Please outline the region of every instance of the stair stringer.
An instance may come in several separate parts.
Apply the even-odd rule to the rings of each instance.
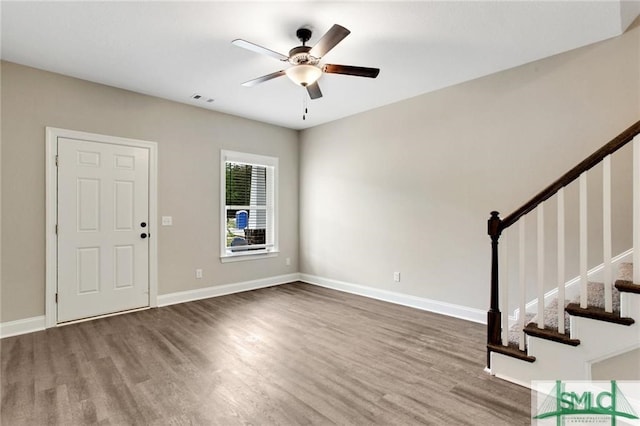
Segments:
[[[629,293],[621,293],[621,303],[636,321],[633,325],[627,326],[593,319],[574,316],[571,317],[571,336],[580,340],[580,346],[571,346],[532,336],[527,336],[527,354],[536,358],[536,362],[530,363],[495,352],[491,352],[491,374],[497,377],[529,388],[533,380],[591,380],[591,366],[595,361],[599,361],[615,354],[623,353],[627,350],[640,344],[640,295]]]

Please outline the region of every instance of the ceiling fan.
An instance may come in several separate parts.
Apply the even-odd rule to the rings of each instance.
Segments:
[[[313,31],[307,28],[299,28],[295,34],[303,45],[292,48],[287,56],[242,39],[233,40],[232,44],[252,51],[257,53],[264,54],[292,65],[288,68],[244,82],[243,86],[251,87],[258,84],[281,76],[286,75],[295,83],[306,88],[311,99],[316,99],[323,96],[317,81],[323,73],[330,73],[372,78],[377,77],[380,71],[378,68],[373,68],[344,65],[329,64],[319,65],[321,59],[351,32],[340,25],[334,24],[313,47],[306,46],[306,42],[310,40]]]

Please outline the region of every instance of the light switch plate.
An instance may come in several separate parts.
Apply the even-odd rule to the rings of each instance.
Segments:
[[[162,216],[162,226],[172,226],[172,216]]]

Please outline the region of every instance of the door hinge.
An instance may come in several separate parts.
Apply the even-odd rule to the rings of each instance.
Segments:
[[[55,157],[55,164],[57,168],[59,165],[59,157],[57,154]]]
[[[58,303],[58,293],[56,293],[55,296],[55,303]]]

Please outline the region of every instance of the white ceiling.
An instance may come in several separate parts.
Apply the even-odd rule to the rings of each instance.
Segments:
[[[360,1],[210,2],[1,2],[1,55],[2,59],[117,87],[296,129],[306,128],[449,86],[619,35],[640,14],[640,1],[621,2],[617,0],[589,1],[472,1],[364,2]],[[318,81],[325,97],[308,102],[309,114],[302,120],[303,101],[306,91],[283,77],[250,88],[241,86],[242,82],[282,69],[283,64],[272,58],[233,46],[230,41],[241,38],[285,54],[299,43],[295,36],[296,29],[304,25],[314,30],[313,36],[308,45],[313,45],[335,22],[349,29],[352,33],[324,57],[323,62],[381,68],[378,79],[326,74]],[[193,93],[216,99],[211,104],[190,100]]]

